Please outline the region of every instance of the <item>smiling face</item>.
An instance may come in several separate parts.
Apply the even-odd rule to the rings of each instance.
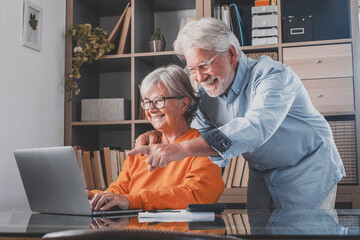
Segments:
[[[153,104],[150,104],[150,108],[145,111],[147,117],[154,128],[160,131],[165,135],[171,135],[182,134],[189,129],[189,125],[184,118],[184,114],[189,104],[189,99],[185,97],[180,99],[166,99],[164,108],[159,109],[155,108]],[[153,100],[159,97],[172,97],[166,88],[163,84],[159,83],[160,84],[155,84],[143,98],[144,99]]]
[[[224,55],[219,54],[216,56],[217,53],[213,51],[209,51],[195,48],[193,49],[186,50],[184,54],[188,67],[195,67],[202,63],[202,62],[207,61],[215,56],[214,60],[212,61],[210,71],[204,73],[198,70],[196,74],[193,76],[194,80],[200,83],[210,97],[216,97],[228,91],[233,81],[235,76],[235,72],[237,64],[237,56],[236,52],[232,46]]]

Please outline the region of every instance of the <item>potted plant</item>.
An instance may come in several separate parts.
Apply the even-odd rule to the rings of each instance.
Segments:
[[[154,33],[151,37],[150,41],[149,42],[149,46],[151,51],[154,52],[164,51],[166,43],[165,40],[164,36],[161,33],[161,29],[160,27],[156,27],[154,31]]]
[[[73,48],[74,58],[72,65],[72,69],[67,73],[65,81],[65,89],[68,93],[68,101],[71,101],[71,93],[73,89],[75,94],[76,95],[80,94],[80,89],[74,79],[79,79],[81,76],[80,71],[80,67],[85,63],[90,64],[94,61],[100,60],[98,59],[106,53],[110,53],[109,52],[116,47],[108,41],[108,36],[107,32],[102,29],[98,27],[94,28],[90,24],[77,24],[72,26],[71,28],[67,29],[66,34],[72,36],[72,38],[75,43],[75,47]]]

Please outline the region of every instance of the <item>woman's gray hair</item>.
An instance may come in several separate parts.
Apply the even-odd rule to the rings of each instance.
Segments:
[[[241,55],[241,51],[239,42],[237,38],[229,28],[224,22],[214,18],[208,17],[197,20],[191,21],[184,26],[179,33],[173,45],[175,51],[179,58],[184,59],[184,50],[194,48],[211,51],[214,51],[218,53],[225,53],[232,45],[235,49],[239,59]]]
[[[190,124],[195,116],[199,100],[196,96],[193,88],[190,81],[189,77],[182,68],[176,65],[170,65],[168,66],[160,67],[148,74],[143,80],[141,84],[140,89],[141,96],[145,96],[151,89],[155,84],[163,84],[169,92],[171,96],[179,97],[181,96],[190,98],[190,103],[187,109],[184,114],[185,120]]]

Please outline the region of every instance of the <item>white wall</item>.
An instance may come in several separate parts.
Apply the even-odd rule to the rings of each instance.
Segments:
[[[64,145],[64,91],[63,84],[65,72],[65,39],[64,35],[65,27],[65,0],[30,0],[43,8],[43,21],[41,51],[39,52],[22,45],[23,0],[0,0],[0,210],[29,210],[28,203],[13,155],[13,149],[54,146]]]

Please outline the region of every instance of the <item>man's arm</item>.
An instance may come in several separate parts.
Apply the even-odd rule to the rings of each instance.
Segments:
[[[147,162],[149,165],[149,171],[151,171],[158,167],[166,167],[170,161],[179,161],[189,156],[218,156],[218,153],[210,147],[210,145],[200,137],[194,139],[174,144],[157,144],[146,146],[140,147],[132,150],[127,154],[130,156],[137,154],[147,154]]]
[[[162,134],[161,132],[156,130],[152,130],[144,133],[139,136],[138,137],[135,141],[135,148],[141,147],[146,145],[155,144],[157,143]]]

